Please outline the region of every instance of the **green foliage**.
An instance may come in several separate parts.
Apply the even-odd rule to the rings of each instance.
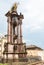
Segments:
[[[6,63],[0,63],[0,65],[9,65]]]

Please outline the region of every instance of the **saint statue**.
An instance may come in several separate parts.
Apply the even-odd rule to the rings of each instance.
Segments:
[[[11,11],[17,11],[17,9],[18,3],[14,3],[14,4],[11,9]]]

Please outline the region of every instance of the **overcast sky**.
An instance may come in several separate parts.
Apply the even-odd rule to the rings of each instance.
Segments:
[[[24,42],[27,42],[25,43],[30,45],[31,44],[36,45],[42,48],[44,48],[44,0],[0,0],[0,36],[2,34],[6,34],[7,32],[7,18],[5,17],[5,13],[9,10],[10,10],[12,6],[14,3],[15,2],[19,2],[18,9],[17,10],[18,12],[22,12],[23,16],[24,14],[23,27],[22,25],[23,31],[23,36]]]

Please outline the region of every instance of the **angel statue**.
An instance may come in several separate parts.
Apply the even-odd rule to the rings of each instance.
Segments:
[[[17,11],[17,7],[19,3],[14,3],[14,4],[11,9],[11,11]]]

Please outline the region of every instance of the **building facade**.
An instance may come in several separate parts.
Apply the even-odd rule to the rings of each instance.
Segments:
[[[44,50],[39,47],[38,47],[34,45],[28,45],[30,46],[26,46],[27,56],[28,58],[32,56],[35,57],[37,57],[44,61]]]
[[[3,57],[4,46],[5,45],[3,44],[7,42],[7,37],[4,36],[0,37],[0,62]]]

